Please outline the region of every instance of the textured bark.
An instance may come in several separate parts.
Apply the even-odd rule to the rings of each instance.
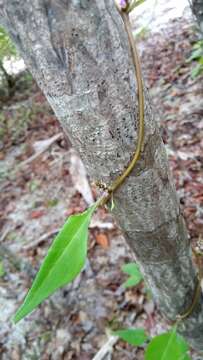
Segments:
[[[106,0],[31,0],[0,0],[0,20],[7,29],[18,47],[27,65],[43,91],[72,142],[79,152],[88,170],[91,179],[105,181],[108,185],[121,173],[133,154],[137,137],[137,103],[135,75],[122,22],[112,1]],[[184,312],[191,302],[196,281],[196,273],[192,262],[189,242],[184,223],[169,172],[166,154],[151,107],[147,92],[145,90],[145,141],[143,153],[138,165],[114,197],[115,205],[115,215],[123,230],[126,238],[138,260],[160,308],[168,319],[174,320],[177,314]],[[202,298],[191,316],[181,324],[181,330],[195,348],[203,350],[203,312]]]
[[[196,18],[200,28],[202,35],[203,33],[203,0],[190,0],[191,7],[192,11]]]

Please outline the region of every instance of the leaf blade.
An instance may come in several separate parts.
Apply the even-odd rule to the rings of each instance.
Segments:
[[[189,349],[188,345],[184,339],[179,335],[176,333],[176,329],[174,326],[173,330],[157,336],[153,338],[149,344],[146,349],[145,356],[145,360],[169,360],[173,359],[180,360],[186,358],[186,359],[190,359],[188,354],[187,353]]]
[[[139,279],[133,276],[130,276],[122,285],[125,289],[133,287],[139,284],[142,279],[142,278]]]
[[[92,215],[98,204],[96,203],[83,213],[78,215],[70,216],[59,233],[56,237],[47,254],[33,283],[31,288],[28,292],[23,303],[14,316],[14,323],[16,323],[32,311],[44,300],[59,288],[72,281],[78,274],[84,265],[86,257],[87,249],[88,228]]]
[[[117,336],[123,340],[127,342],[131,345],[135,346],[139,346],[143,344],[148,338],[148,337],[145,332],[145,330],[141,328],[137,329],[133,329],[123,329],[115,331],[113,334]]]
[[[137,264],[133,262],[134,263],[129,263],[122,266],[122,271],[130,276],[123,284],[124,287],[126,288],[135,286],[139,284],[142,279],[143,281],[143,276],[141,273]]]
[[[123,265],[122,267],[122,271],[125,273],[129,274],[129,275],[133,276],[139,273],[140,275],[140,271],[138,265],[136,263],[132,262],[133,263],[128,263]]]

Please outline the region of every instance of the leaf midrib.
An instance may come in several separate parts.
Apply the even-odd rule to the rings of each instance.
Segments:
[[[77,230],[72,239],[59,256],[54,263],[54,264],[47,273],[47,275],[45,279],[47,279],[53,271],[54,270],[53,267],[59,262],[65,251],[67,251],[67,250],[71,243],[72,245],[73,240],[78,234],[87,222],[91,221],[90,220],[90,215],[92,214],[93,210],[91,211],[87,219],[85,221],[81,227]],[[26,306],[26,302],[29,301],[29,297],[31,297],[30,301],[34,302],[35,297],[36,299],[36,294],[33,294],[33,298],[31,292],[29,296],[29,291],[27,295],[28,296],[27,301],[25,298],[25,303],[23,304],[21,309],[19,309],[19,315],[22,311],[24,306],[25,307]],[[34,290],[39,292],[42,287],[44,283],[44,280],[39,287]],[[17,311],[16,315],[16,317],[18,313]],[[30,290],[31,291],[32,287]]]
[[[169,347],[173,339],[175,334],[176,334],[176,327],[173,328],[175,329],[173,329],[167,345],[161,358],[161,360],[165,360],[167,353]]]

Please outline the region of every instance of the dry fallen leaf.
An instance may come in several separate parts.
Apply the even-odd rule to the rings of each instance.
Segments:
[[[37,219],[41,217],[45,214],[45,211],[43,210],[35,210],[33,211],[32,211],[29,217],[32,219]]]
[[[96,236],[96,242],[100,245],[105,249],[107,249],[109,247],[109,243],[107,235],[106,235],[102,233],[98,234]]]

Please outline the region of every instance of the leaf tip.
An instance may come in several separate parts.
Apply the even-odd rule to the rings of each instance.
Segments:
[[[16,312],[12,317],[11,320],[14,325],[15,325],[23,319],[28,313],[25,314],[22,310],[24,310],[23,307],[23,305],[21,305]]]
[[[18,312],[16,312],[15,315],[12,316],[11,319],[12,324],[15,325],[21,320],[18,315]]]

